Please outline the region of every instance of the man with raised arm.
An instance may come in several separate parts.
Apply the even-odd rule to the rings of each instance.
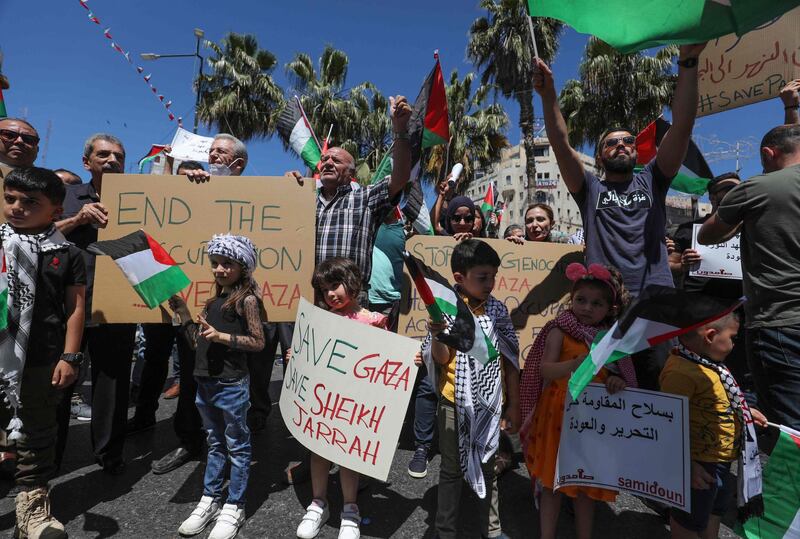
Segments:
[[[582,217],[586,248],[586,262],[615,266],[621,271],[626,286],[635,297],[649,284],[673,286],[665,243],[666,197],[670,184],[682,165],[688,146],[696,114],[698,94],[697,59],[705,44],[681,45],[678,62],[678,78],[672,104],[672,125],[661,142],[656,157],[639,172],[633,173],[637,155],[634,132],[624,127],[610,126],[598,140],[595,157],[600,177],[585,168],[577,151],[569,145],[567,126],[559,107],[552,71],[540,58],[535,60],[534,88],[542,98],[546,132],[557,161],[563,180],[579,207]],[[640,386],[656,389],[660,367],[656,360],[637,364]]]

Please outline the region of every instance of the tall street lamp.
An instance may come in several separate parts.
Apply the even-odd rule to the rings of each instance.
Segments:
[[[196,37],[196,49],[195,53],[187,54],[168,54],[146,53],[139,54],[142,60],[150,61],[165,58],[180,58],[195,57],[199,59],[199,64],[198,83],[195,91],[196,97],[194,120],[193,133],[197,134],[198,124],[198,116],[201,93],[201,88],[203,77],[203,69],[204,59],[200,54],[201,39],[204,37],[204,30],[195,27],[194,34]]]

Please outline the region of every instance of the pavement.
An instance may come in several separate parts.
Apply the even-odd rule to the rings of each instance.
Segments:
[[[149,539],[178,537],[177,528],[190,513],[202,494],[204,462],[192,462],[166,475],[156,476],[151,473],[149,464],[172,450],[176,444],[171,417],[177,401],[161,399],[156,428],[127,438],[125,451],[128,467],[125,475],[114,477],[105,474],[94,464],[89,438],[90,423],[73,421],[61,475],[51,483],[52,513],[65,524],[70,538],[126,538]],[[289,434],[283,424],[277,403],[283,369],[275,368],[270,392],[274,403],[266,431],[253,438],[253,455],[246,509],[247,520],[237,537],[244,538],[292,538],[311,498],[310,480],[287,485],[284,470],[291,460],[307,460],[307,452]],[[361,533],[364,538],[432,538],[436,506],[439,456],[432,458],[427,477],[415,480],[406,473],[406,466],[413,453],[413,437],[408,423],[403,432],[388,481],[368,480],[366,487],[359,495],[359,505],[363,519]],[[614,504],[598,504],[595,513],[594,538],[662,539],[669,537],[669,529],[662,518],[635,497],[621,494]],[[539,538],[539,523],[527,472],[517,451],[517,466],[500,478],[500,514],[504,532],[511,538]],[[475,499],[465,484],[462,494],[459,538],[481,537],[476,530]],[[337,537],[342,500],[337,475],[332,475],[330,483],[331,519],[318,536],[322,539]],[[14,525],[14,499],[4,496],[12,485],[0,481],[0,536],[10,536]],[[560,516],[558,537],[575,538],[574,523],[565,505]],[[719,537],[737,537],[724,524]],[[197,537],[206,539],[211,527]],[[730,512],[724,522],[733,523]]]

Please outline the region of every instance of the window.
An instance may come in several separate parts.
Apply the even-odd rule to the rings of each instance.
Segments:
[[[537,179],[542,179],[543,175],[542,177],[542,173],[538,172],[540,173],[537,173]]]
[[[511,177],[512,176],[508,175],[506,177],[506,185],[511,185]]]
[[[549,149],[548,145],[543,147],[535,147],[534,150],[534,156],[537,157],[544,157],[549,156]]]
[[[523,209],[520,209],[519,212],[519,217],[522,218],[523,216]]]
[[[545,172],[543,176],[544,179],[549,179],[550,177],[550,176],[549,172]]]

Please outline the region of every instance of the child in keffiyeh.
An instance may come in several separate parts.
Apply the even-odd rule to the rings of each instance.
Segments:
[[[449,347],[434,337],[449,327],[447,322],[439,324],[429,321],[429,335],[422,347],[426,364],[434,363],[437,367],[440,402],[438,412],[439,446],[441,459],[436,526],[438,536],[444,539],[457,537],[462,484],[466,481],[479,497],[481,536],[488,538],[490,522],[499,520],[498,510],[494,466],[501,428],[513,435],[520,426],[518,401],[519,379],[518,361],[519,345],[506,307],[491,295],[500,263],[498,253],[485,242],[469,239],[458,244],[451,254],[451,266],[456,284],[455,288],[470,309],[486,335],[500,354],[499,358],[487,363]]]
[[[53,223],[62,212],[61,206],[66,192],[62,181],[50,170],[33,167],[13,170],[5,177],[3,211],[6,222],[0,226],[3,253],[2,262],[7,279],[7,298],[0,312],[0,389],[10,409],[0,405],[0,427],[7,427],[11,432],[7,439],[16,440],[16,461],[15,480],[21,491],[16,497],[16,537],[65,537],[64,526],[50,515],[48,480],[56,473],[55,452],[57,425],[57,405],[61,397],[61,391],[75,381],[82,356],[79,352],[84,324],[84,297],[86,285],[86,271],[80,250],[66,240]]]
[[[660,387],[663,392],[688,396],[691,469],[691,512],[674,509],[670,510],[672,537],[718,537],[721,518],[733,497],[737,495],[740,521],[763,512],[763,502],[761,494],[761,471],[754,425],[765,427],[768,421],[758,410],[749,408],[737,384],[724,363],[733,348],[733,341],[739,329],[739,322],[736,312],[732,313],[679,337],[680,342],[669,357],[660,376]],[[731,472],[731,462],[737,462],[738,470],[736,478]],[[707,304],[713,302],[712,298],[697,301]]]

